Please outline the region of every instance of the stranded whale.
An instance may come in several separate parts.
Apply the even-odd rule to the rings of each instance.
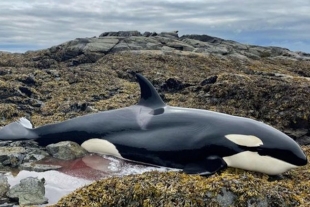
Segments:
[[[23,118],[2,128],[0,132],[0,140],[34,140],[43,146],[65,140],[73,140],[90,152],[112,155],[120,158],[154,165],[180,169],[187,173],[206,175],[212,174],[228,166],[270,174],[278,174],[293,168],[307,164],[307,158],[298,144],[291,138],[276,129],[261,122],[246,118],[229,115],[212,111],[168,106],[164,103],[151,83],[140,74],[136,74],[141,90],[141,97],[138,104],[119,109],[96,113],[74,118],[60,123],[50,124],[35,128],[31,124],[27,119]]]

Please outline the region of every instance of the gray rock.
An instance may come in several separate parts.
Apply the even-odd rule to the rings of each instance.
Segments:
[[[129,45],[123,41],[122,41],[116,45],[112,48],[111,52],[115,53],[116,52],[125,51],[130,50]]]
[[[56,158],[64,160],[70,160],[82,157],[87,154],[87,151],[81,147],[81,146],[74,142],[68,141],[64,141],[55,144],[51,144],[46,147],[47,150],[50,155]]]
[[[159,35],[159,36],[166,37],[173,39],[178,39],[179,38],[178,33],[178,31],[174,31],[170,32],[161,32]]]
[[[20,183],[12,187],[6,194],[9,198],[18,200],[20,206],[21,205],[38,205],[47,203],[48,199],[44,197],[45,193],[45,189],[44,184],[45,183],[44,179],[39,180],[39,179],[31,177],[20,180]]]
[[[47,152],[42,149],[40,149],[37,143],[38,142],[30,141],[16,141],[14,142],[3,142],[1,143],[0,152],[0,162],[2,166],[15,167],[19,167],[22,163],[27,162],[31,162],[40,160],[50,155]]]
[[[295,140],[301,145],[310,145],[310,136],[304,135],[306,136],[299,137]]]
[[[204,48],[209,47],[209,44],[206,44],[205,42],[193,39],[186,38],[181,41],[184,42],[187,44],[191,45],[191,46],[196,48],[196,49],[200,48]]]
[[[24,163],[19,166],[20,171],[21,170],[26,170],[31,171],[42,172],[50,170],[56,170],[62,168],[62,166],[56,165],[43,164],[31,163]]]
[[[224,40],[220,38],[214,37],[207,35],[182,35],[184,36],[180,37],[180,39],[185,39],[185,38],[197,40],[204,42],[215,43],[221,43],[223,40],[224,42]]]
[[[172,48],[167,46],[164,46],[160,49],[164,52],[171,52],[175,50],[175,49]]]
[[[95,52],[106,53],[110,51],[119,41],[119,39],[114,37],[104,37],[106,38],[91,39],[91,40],[88,44],[87,43],[83,49],[83,52],[89,51],[90,52]]]
[[[24,153],[26,153],[26,149],[22,147],[0,147],[0,163],[2,163],[4,165],[10,165],[11,167],[15,167],[19,166],[22,162],[23,161]]]
[[[221,207],[226,207],[233,206],[234,202],[236,198],[236,195],[235,194],[231,192],[226,190],[226,188],[222,188],[221,193],[222,194],[217,195],[217,200]]]
[[[139,50],[146,49],[141,46],[136,44],[135,44],[128,44],[129,49],[132,50]]]
[[[247,207],[267,207],[269,206],[267,198],[262,199],[264,198],[260,199],[262,200],[253,199],[254,198],[250,199],[247,201]]]
[[[9,201],[6,199],[0,199],[0,203],[3,203],[1,204],[0,205],[0,207],[12,207],[15,205],[13,204],[6,203]]]
[[[193,53],[181,53],[184,55],[193,55],[196,53],[201,53],[205,55],[211,54],[226,58],[226,56],[234,58],[240,58],[243,60],[247,60],[251,59],[258,60],[262,58],[293,60],[305,59],[310,60],[310,54],[299,52],[293,52],[288,50],[288,49],[276,47],[263,47],[254,45],[242,44],[231,40],[227,40],[207,35],[185,35],[181,37],[178,37],[178,31],[156,33],[146,32],[142,35],[139,31],[120,31],[116,32],[106,32],[101,34],[98,38],[94,37],[90,38],[78,38],[53,47],[45,51],[45,56],[34,56],[33,58],[36,62],[36,67],[46,69],[59,67],[57,62],[68,61],[66,66],[75,66],[86,63],[94,63],[107,54],[126,51],[137,52],[141,52],[145,50],[155,50],[167,52],[171,52],[171,50],[165,47],[170,47],[176,50],[174,52],[180,53],[178,51],[188,51]],[[33,85],[35,80],[31,79],[27,80],[22,80]]]
[[[25,155],[25,156],[23,160],[23,162],[29,162],[38,161],[43,159],[48,156],[50,155],[45,151],[38,149],[33,149],[28,151],[30,152],[26,154]]]
[[[172,42],[168,42],[166,45],[177,50],[186,51],[193,51],[195,48],[192,46],[180,41],[170,41]]]
[[[232,53],[232,48],[228,46],[222,45],[217,45],[219,46],[214,46],[207,49],[206,48],[206,52],[214,54],[223,55],[227,55]]]
[[[145,37],[147,37],[151,36],[152,33],[147,31],[143,33],[144,38]]]
[[[122,37],[140,36],[142,36],[142,34],[140,32],[136,31],[119,31],[117,32],[106,32],[102,33],[99,37],[113,36]]]
[[[159,43],[150,43],[149,41],[146,45],[146,48],[150,50],[160,50],[163,45]]]
[[[7,177],[1,174],[0,175],[0,198],[2,198],[8,191],[10,187],[10,185],[9,185]]]

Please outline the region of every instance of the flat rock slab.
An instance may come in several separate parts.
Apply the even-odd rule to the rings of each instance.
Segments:
[[[31,171],[42,172],[50,170],[56,170],[62,168],[62,166],[58,165],[41,164],[35,163],[24,163],[19,166],[20,171],[21,170],[26,170]]]

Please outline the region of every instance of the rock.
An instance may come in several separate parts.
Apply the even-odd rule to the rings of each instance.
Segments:
[[[138,86],[126,71],[137,71],[154,80],[168,80],[163,83],[159,81],[155,85],[163,88],[161,94],[170,105],[212,110],[240,116],[249,117],[262,121],[282,130],[301,144],[309,144],[310,108],[306,100],[310,100],[309,85],[310,75],[309,54],[301,52],[293,52],[283,48],[249,45],[204,35],[189,35],[178,38],[176,34],[154,33],[148,32],[143,35],[126,33],[106,34],[99,38],[78,38],[45,50],[27,52],[23,54],[0,53],[0,113],[0,125],[4,126],[20,117],[29,115],[37,126],[64,120],[93,111],[92,106],[99,110],[113,109],[128,106],[136,103],[139,96]],[[307,196],[296,201],[296,195],[292,192],[302,192],[298,195],[306,195],[309,165],[284,173],[284,180],[280,182],[264,182],[266,175],[243,171],[238,178],[233,177],[238,174],[234,168],[224,180],[225,173],[205,179],[217,178],[217,184],[212,180],[200,180],[191,189],[188,176],[182,185],[175,188],[177,190],[183,187],[190,190],[209,185],[217,192],[221,192],[225,179],[232,183],[226,185],[226,191],[219,199],[227,198],[227,191],[235,194],[243,206],[267,205],[272,206],[272,199],[278,198],[280,205],[285,197],[291,206],[297,206],[299,200],[310,203]],[[32,170],[44,170],[54,166],[41,166],[33,163],[48,155],[34,142],[0,142],[0,147],[24,150],[15,153],[7,149],[5,155],[0,148],[1,170],[13,167]],[[233,181],[240,181],[245,174],[249,174],[256,179],[242,181],[235,185]],[[159,177],[150,188],[159,187],[158,192],[162,192],[162,186],[157,184],[164,178]],[[164,182],[172,186],[171,181],[178,175],[174,175]],[[130,193],[128,182],[124,180],[126,193]],[[196,83],[193,87],[183,88],[188,83]],[[155,176],[151,175],[146,180],[146,185]],[[159,196],[154,205],[164,200]],[[145,192],[145,183],[143,183],[141,193]],[[240,190],[248,196],[240,196]],[[157,193],[145,195],[150,198]],[[115,196],[124,194],[116,191]],[[118,178],[115,182],[120,183],[122,179]],[[98,186],[101,193],[103,184]],[[251,189],[257,190],[253,195]],[[255,197],[256,193],[260,194],[259,198]],[[245,188],[238,185],[249,185]],[[217,194],[212,199],[216,201]],[[181,183],[176,179],[175,184]],[[177,195],[173,191],[171,196]],[[203,186],[200,182],[206,182]],[[133,183],[139,182],[140,178]],[[130,194],[129,199],[134,197]],[[189,198],[184,196],[185,201]]]
[[[45,151],[45,150],[37,148],[26,148],[27,152],[24,157],[23,160],[23,162],[32,162],[41,160],[50,155]]]
[[[219,46],[214,46],[206,49],[206,52],[213,54],[226,55],[231,54],[233,50],[232,49],[231,47],[223,45],[217,45]]]
[[[85,102],[72,102],[72,103],[68,101],[67,102],[60,104],[60,107],[59,105],[58,110],[64,113],[74,112],[78,112],[85,111],[89,109],[89,103]]]
[[[299,137],[295,140],[301,145],[310,145],[310,135],[306,136],[305,134],[304,136]]]
[[[202,41],[193,39],[186,38],[181,40],[183,41],[181,42],[184,42],[190,45],[196,49],[196,50],[198,49],[210,47],[207,43]]]
[[[99,37],[113,36],[122,37],[140,36],[142,36],[142,34],[140,32],[136,31],[119,31],[117,32],[106,32],[102,33]]]
[[[37,81],[34,75],[32,74],[28,74],[30,75],[24,76],[23,77],[19,79],[22,83],[29,85],[32,85],[36,84]]]
[[[10,187],[10,185],[9,185],[7,177],[1,174],[0,175],[0,198],[1,198],[6,195],[6,194],[8,191]]]
[[[0,203],[3,203],[1,204],[0,205],[0,207],[12,207],[15,205],[13,204],[6,203],[8,202],[7,199],[1,199],[0,197]]]
[[[21,205],[37,205],[46,204],[48,200],[44,197],[45,193],[45,189],[44,184],[45,183],[44,179],[39,180],[39,179],[31,177],[20,180],[22,181],[19,182],[21,183],[14,186],[8,191],[6,195],[10,198],[16,200],[18,200],[20,206]]]
[[[7,171],[7,167],[11,167],[18,168],[24,163],[32,162],[40,160],[48,156],[48,153],[43,150],[39,148],[37,142],[31,141],[20,141],[12,142],[6,141],[8,142],[0,142],[0,169],[3,168],[2,170]]]
[[[41,164],[35,163],[24,163],[19,166],[20,171],[21,170],[25,170],[38,172],[42,172],[50,170],[56,170],[62,168],[62,166],[58,165]]]
[[[147,31],[143,33],[144,38],[145,37],[147,37],[151,36],[152,33]]]
[[[203,42],[216,43],[221,43],[223,40],[224,42],[224,40],[220,38],[214,37],[207,35],[182,35],[184,36],[180,37],[181,41],[183,39],[188,39],[186,38],[191,39],[198,40]]]
[[[44,158],[49,155],[48,153],[43,150],[39,148],[37,142],[33,141],[18,141],[12,142],[9,141],[5,142],[0,142],[0,163],[4,166],[15,167],[15,168],[19,167],[22,163],[27,162],[31,162],[40,160]]]
[[[37,148],[39,147],[37,142],[36,142],[32,140],[22,140],[24,141],[19,141],[9,142],[7,146],[14,147],[32,148]]]
[[[236,195],[230,191],[226,191],[228,190],[226,188],[222,188],[221,193],[217,195],[217,200],[220,206],[223,207],[228,207],[233,205],[236,198]]]
[[[81,146],[74,142],[70,141],[63,141],[56,144],[51,144],[46,147],[47,150],[50,155],[56,158],[64,160],[70,160],[82,157],[87,154],[87,151],[81,147]]]
[[[192,46],[187,44],[180,41],[172,41],[174,42],[170,42],[166,43],[166,45],[172,48],[183,51],[193,51],[195,48]]]
[[[178,33],[178,31],[174,31],[170,32],[161,32],[159,35],[159,36],[166,37],[174,39],[178,39],[179,38]]]
[[[57,63],[58,64],[56,60],[49,58],[45,58],[39,61],[38,62],[36,66],[37,67],[41,69],[46,69],[54,67],[54,68],[57,67]]]
[[[228,173],[224,171],[222,174],[208,177],[203,177],[195,175],[188,175],[178,172],[149,172],[138,175],[131,175],[119,177],[111,177],[97,181],[74,192],[62,198],[54,207],[67,206],[80,206],[91,201],[94,206],[128,206],[133,203],[137,206],[158,206],[158,202],[163,206],[218,206],[222,207],[235,206],[267,207],[270,206],[303,206],[299,200],[305,200],[305,205],[309,200],[306,194],[300,195],[296,195],[294,189],[298,186],[291,186],[292,183],[299,183],[299,180],[289,179],[285,182],[269,182],[267,176],[234,169]],[[110,195],[105,199],[98,199],[105,195]],[[128,185],[128,183],[134,183],[134,186]],[[306,176],[309,177],[306,173],[300,177]],[[114,185],[113,191],[109,188]],[[303,192],[307,192],[307,187]]]
[[[104,37],[106,38],[91,39],[89,43],[87,43],[83,49],[83,52],[97,52],[106,54],[107,53],[119,42],[119,40],[118,38],[110,37]]]
[[[118,42],[120,43],[116,45],[112,48],[111,52],[115,53],[116,52],[125,51],[130,50],[129,45],[123,41],[120,41],[122,42]]]
[[[213,54],[221,57],[224,56],[230,56],[236,58],[241,58],[245,60],[250,59],[258,60],[262,58],[278,58],[294,60],[305,59],[310,61],[310,55],[306,53],[289,51],[288,49],[276,47],[264,47],[253,45],[242,44],[234,41],[223,39],[206,35],[185,35],[181,37],[178,36],[178,31],[156,33],[146,32],[142,35],[139,31],[119,31],[117,32],[103,32],[98,38],[94,37],[88,38],[76,38],[75,40],[69,41],[42,51],[43,55],[36,54],[31,57],[28,64],[32,64],[35,62],[34,66],[41,69],[58,68],[60,62],[67,61],[67,66],[70,67],[76,66],[87,63],[94,63],[107,54],[125,51],[130,51],[134,52],[136,50],[142,51],[149,50],[160,50],[168,53],[174,51],[170,49],[206,54],[204,55]],[[31,78],[23,82],[33,84],[34,80]],[[14,64],[9,62],[3,65],[11,65]],[[30,52],[26,54],[32,54]]]
[[[26,151],[26,149],[22,147],[0,147],[0,161],[3,165],[7,165],[13,167],[17,167],[21,164],[23,160],[24,154]]]
[[[189,84],[184,84],[180,81],[173,78],[169,78],[168,81],[167,79],[163,85],[161,85],[161,90],[166,91],[172,92],[181,90],[191,85]]]
[[[217,80],[218,76],[212,76],[202,81],[200,84],[202,86],[209,84],[214,84]]]

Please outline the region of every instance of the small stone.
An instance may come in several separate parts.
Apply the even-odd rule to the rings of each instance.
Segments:
[[[218,76],[212,76],[202,81],[200,84],[202,86],[209,84],[214,84],[217,80]]]

